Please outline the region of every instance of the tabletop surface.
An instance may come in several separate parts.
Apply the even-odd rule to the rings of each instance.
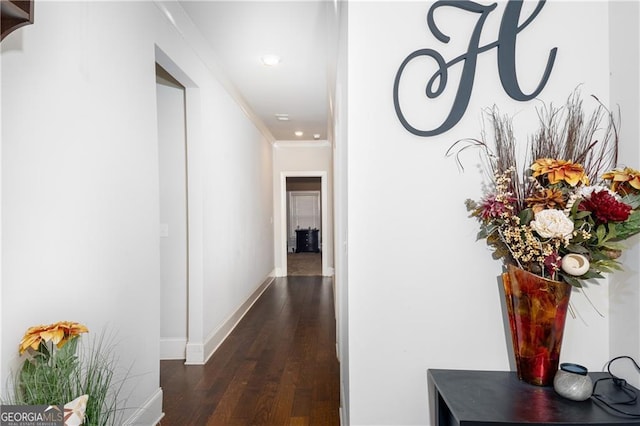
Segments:
[[[572,401],[559,396],[552,387],[539,387],[519,381],[515,372],[490,371],[448,370],[429,369],[428,379],[431,386],[435,386],[454,417],[461,424],[472,423],[537,424],[610,424],[623,425],[640,424],[640,417],[632,417],[614,413],[599,402],[592,399],[580,402]],[[598,383],[597,392],[617,401],[629,398],[616,388],[609,379]],[[640,401],[633,405],[618,405],[620,409],[640,415]],[[588,373],[594,381],[599,378],[608,377],[607,373]]]

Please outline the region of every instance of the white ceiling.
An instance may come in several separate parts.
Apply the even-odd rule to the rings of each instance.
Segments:
[[[321,140],[327,139],[328,94],[329,42],[331,36],[329,20],[336,5],[336,0],[257,1],[179,0],[180,4],[210,46],[219,61],[219,66],[253,112],[262,122],[276,140],[312,140],[314,134],[319,134]],[[273,68],[262,65],[261,57],[266,54],[275,54],[281,57],[281,63]],[[289,121],[278,121],[275,114],[289,114]],[[296,130],[304,131],[303,137],[293,135]]]

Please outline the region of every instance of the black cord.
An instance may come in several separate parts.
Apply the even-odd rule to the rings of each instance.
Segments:
[[[638,396],[634,388],[627,383],[624,379],[618,377],[611,372],[611,366],[614,361],[621,359],[626,359],[631,360],[635,368],[640,372],[640,367],[636,361],[629,356],[623,355],[612,359],[606,364],[607,371],[610,376],[596,380],[593,385],[592,398],[603,404],[608,408],[620,414],[633,417],[640,417],[640,414],[627,412],[614,406],[615,405],[633,405],[637,403]],[[608,402],[605,400],[606,396],[597,393],[596,391],[598,383],[611,380],[616,388],[627,396],[626,400]]]

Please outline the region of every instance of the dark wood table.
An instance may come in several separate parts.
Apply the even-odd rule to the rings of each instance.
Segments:
[[[431,424],[439,426],[457,425],[461,426],[496,425],[640,425],[640,417],[634,417],[617,414],[592,398],[581,402],[572,401],[559,396],[552,387],[539,387],[519,381],[516,372],[452,370],[431,369],[427,371],[430,401]],[[598,383],[598,392],[618,401],[627,397],[608,380]],[[622,410],[640,415],[640,401],[635,404],[619,406]],[[607,373],[589,373],[593,380],[607,376]]]

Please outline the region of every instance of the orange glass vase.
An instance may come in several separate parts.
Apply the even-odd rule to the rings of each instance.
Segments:
[[[566,317],[571,291],[571,286],[565,283],[546,279],[509,264],[506,271],[502,276],[513,346],[515,355],[518,375],[519,379],[530,384],[541,386],[550,386],[558,369],[560,353]]]

